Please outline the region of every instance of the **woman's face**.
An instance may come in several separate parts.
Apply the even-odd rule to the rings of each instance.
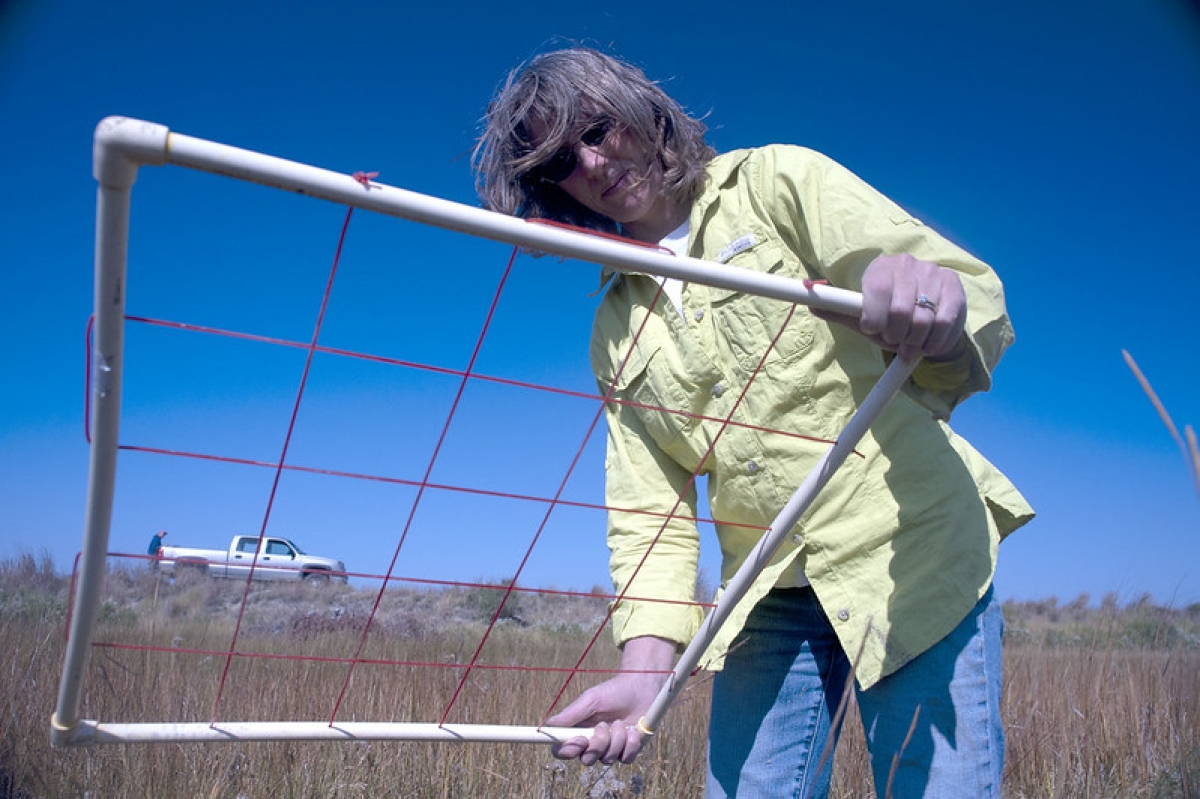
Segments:
[[[658,222],[664,204],[662,170],[655,155],[638,144],[621,125],[612,124],[603,136],[596,136],[594,127],[588,129],[574,145],[575,168],[565,177],[555,182],[560,188],[583,206],[624,226],[631,235],[642,239],[641,231],[653,226],[654,242],[666,234],[657,234]],[[585,142],[600,139],[591,144]]]

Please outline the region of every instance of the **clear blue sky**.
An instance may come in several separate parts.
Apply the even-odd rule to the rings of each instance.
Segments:
[[[583,40],[638,63],[694,112],[706,115],[718,150],[782,141],[821,149],[994,266],[1004,278],[1019,339],[997,371],[995,389],[959,410],[955,426],[1016,481],[1041,514],[1004,545],[997,587],[1004,598],[1139,596],[1177,604],[1200,602],[1200,504],[1179,452],[1121,359],[1122,347],[1137,358],[1178,423],[1200,424],[1198,211],[1200,176],[1200,15],[1184,0],[824,2],[586,4],[215,2],[201,4],[11,0],[0,7],[0,171],[6,186],[0,216],[0,265],[10,306],[0,318],[0,556],[46,549],[65,570],[80,545],[88,466],[82,427],[84,326],[91,308],[94,192],[90,160],[91,130],[107,114],[141,117],[193,135],[342,171],[379,170],[381,182],[473,204],[467,156],[484,106],[506,69],[554,43]],[[308,341],[344,211],[335,206],[172,168],[142,170],[135,192],[127,312]],[[464,366],[507,256],[506,248],[359,213],[353,223],[321,343],[442,365]],[[278,456],[304,358],[294,351],[136,326],[130,328],[124,442],[271,460]],[[316,466],[419,479],[454,388],[453,381],[319,357],[288,460]],[[439,482],[542,495],[552,495],[590,420],[592,405],[473,384],[432,479]],[[270,471],[122,453],[111,550],[138,553],[160,526],[178,543],[217,545],[236,532],[258,532]],[[521,259],[477,368],[483,372],[588,391],[586,348],[596,271],[588,265]],[[284,479],[270,527],[315,552],[339,555],[357,572],[385,569],[413,495],[408,488],[294,474]],[[500,578],[511,574],[541,514],[466,495],[431,492],[398,572],[448,579]],[[556,513],[527,573],[534,582],[584,589],[607,581],[601,519],[593,512]],[[598,438],[566,491],[570,498],[599,502],[601,470]]]

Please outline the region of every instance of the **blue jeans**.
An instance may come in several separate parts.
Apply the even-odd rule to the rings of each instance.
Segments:
[[[839,730],[831,729],[850,671],[850,662],[811,589],[776,589],[758,603],[713,684],[706,797],[822,799],[828,795],[832,772],[832,752]],[[867,741],[878,797],[999,797],[1005,744],[1000,715],[1002,610],[991,588],[962,622],[938,644],[857,697]],[[893,773],[896,752],[902,753]],[[830,752],[821,763],[828,742]]]

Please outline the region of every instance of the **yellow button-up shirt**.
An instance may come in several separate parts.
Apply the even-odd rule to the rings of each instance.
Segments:
[[[807,577],[850,656],[861,651],[855,674],[865,689],[937,642],[959,623],[991,584],[999,540],[1034,515],[1010,481],[946,425],[952,409],[967,396],[990,387],[992,369],[1013,339],[1000,282],[990,267],[941,237],[843,168],[820,154],[798,147],[776,146],[724,154],[711,162],[705,191],[690,213],[689,255],[861,291],[864,269],[879,254],[907,253],[958,271],[968,299],[967,332],[953,360],[922,364],[793,530],[722,630],[702,662],[715,669],[752,607],[771,587]],[[608,538],[614,587],[624,596],[613,610],[617,644],[645,634],[685,643],[693,636],[702,616],[692,601],[699,551],[694,473],[703,476],[723,558],[722,579],[727,581],[878,379],[891,356],[849,329],[819,319],[802,306],[690,283],[684,286],[682,312],[659,294],[656,279],[634,273],[615,278],[597,311],[590,352],[601,391],[609,391],[607,459]],[[782,333],[743,396],[743,390],[781,327]]]

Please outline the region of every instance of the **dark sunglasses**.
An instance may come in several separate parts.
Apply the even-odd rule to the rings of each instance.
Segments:
[[[533,180],[554,183],[559,183],[569,178],[578,166],[578,159],[575,146],[561,148],[543,163],[530,170],[528,174]],[[579,135],[579,142],[588,147],[598,147],[604,143],[612,131],[614,124],[611,119],[600,119],[589,126]]]

